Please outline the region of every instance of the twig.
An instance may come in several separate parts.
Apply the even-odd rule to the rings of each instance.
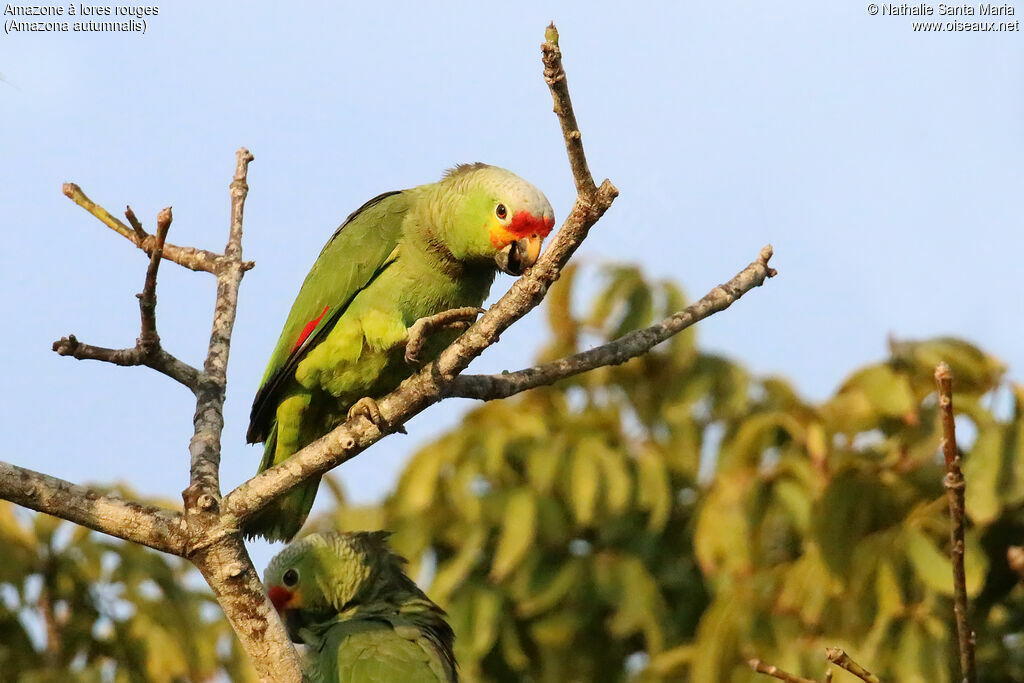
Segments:
[[[92,489],[0,461],[0,490],[4,499],[33,510],[53,515],[106,534],[172,554],[182,555],[181,513],[154,506],[125,500],[116,496],[103,495]]]
[[[136,216],[130,205],[126,207],[125,214],[127,219],[139,237],[144,239],[147,235],[141,223]]]
[[[761,660],[755,658],[747,661],[748,664],[755,672],[765,674],[790,683],[818,683],[817,681],[792,674],[773,665],[769,665]]]
[[[137,344],[142,353],[148,356],[160,348],[160,340],[156,328],[155,312],[156,308],[156,282],[157,274],[162,257],[167,234],[172,220],[172,213],[171,208],[167,207],[160,212],[157,219],[158,227],[155,244],[150,257],[150,263],[147,270],[143,291],[138,295],[141,315],[141,332]],[[131,219],[135,214],[129,214]]]
[[[155,236],[147,234],[137,220],[129,227],[112,215],[103,207],[93,202],[76,183],[65,183],[62,188],[64,194],[77,204],[97,218],[106,225],[123,236],[145,252],[151,254],[156,240]],[[165,244],[163,257],[193,271],[202,271],[217,274],[223,260],[223,256],[207,250],[190,247],[182,247],[172,244]],[[250,269],[253,265],[247,262],[245,269]],[[127,218],[131,223],[131,216]]]
[[[829,661],[867,682],[868,683],[881,683],[880,679],[875,675],[865,669],[851,658],[843,649],[834,647],[826,648],[826,654]]]
[[[158,371],[177,381],[195,392],[201,377],[200,371],[175,357],[162,348],[150,354],[143,354],[138,346],[130,348],[116,349],[95,346],[82,343],[73,334],[52,343],[52,350],[62,356],[69,356],[81,360],[97,360],[125,367],[146,366]]]
[[[683,310],[647,328],[630,332],[606,344],[548,363],[514,372],[490,375],[461,375],[451,383],[448,395],[485,400],[507,397],[538,386],[549,385],[562,379],[600,367],[619,364],[645,353],[655,346],[699,321],[728,307],[747,292],[778,273],[767,265],[772,255],[772,247],[768,245],[761,250],[759,257],[726,283],[715,288]]]
[[[588,167],[582,143],[580,130],[572,107],[559,44],[559,34],[553,21],[545,30],[545,41],[542,45],[542,59],[544,66],[544,76],[553,96],[554,111],[558,117],[566,143],[567,150],[578,193],[585,196],[593,194],[596,189]]]
[[[223,406],[225,395],[227,366],[231,337],[237,306],[239,285],[245,271],[241,258],[241,242],[245,200],[248,191],[247,169],[254,156],[246,148],[240,148],[236,154],[236,168],[231,187],[231,218],[228,242],[225,249],[225,260],[218,273],[215,310],[207,357],[204,364],[204,373],[207,379],[197,391],[197,414],[196,427],[190,444],[191,462],[190,485],[183,494],[187,502],[190,497],[198,499],[204,495],[219,499],[220,438],[223,428]]]
[[[964,559],[965,508],[965,482],[961,468],[955,432],[955,421],[952,400],[952,373],[947,363],[941,363],[936,367],[935,375],[939,396],[939,403],[943,433],[941,445],[947,471],[943,481],[947,496],[950,513],[950,523],[951,555],[954,585],[954,611],[957,629],[959,655],[962,680],[966,683],[974,683],[977,679],[975,665],[975,635],[969,623],[968,606]]]
[[[301,670],[298,655],[268,597],[238,532],[237,520],[222,513],[219,479],[227,364],[240,284],[247,265],[242,259],[242,233],[248,166],[254,155],[242,147],[236,154],[236,167],[231,187],[231,216],[228,240],[223,257],[218,257],[217,290],[212,329],[201,382],[196,392],[195,426],[189,449],[191,455],[190,484],[183,492],[186,533],[184,556],[197,567],[213,591],[246,652],[264,680],[300,680]]]
[[[148,366],[168,376],[196,392],[202,379],[200,371],[170,354],[161,347],[155,320],[157,274],[166,246],[166,236],[172,220],[172,213],[169,207],[159,213],[157,219],[158,229],[155,237],[145,235],[141,225],[129,206],[125,211],[137,234],[143,234],[145,240],[153,239],[150,249],[150,262],[147,270],[143,291],[138,295],[141,321],[141,331],[134,348],[114,349],[83,344],[73,334],[53,342],[52,350],[62,356],[103,361],[122,366]],[[104,215],[123,226],[103,209],[93,204],[94,215]],[[66,194],[68,184],[64,184]]]

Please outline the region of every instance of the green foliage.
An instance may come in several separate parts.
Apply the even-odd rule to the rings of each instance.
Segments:
[[[826,645],[844,647],[886,680],[950,681],[954,655],[948,527],[933,370],[941,359],[952,365],[968,484],[967,570],[984,681],[1024,680],[1024,591],[1006,566],[1005,549],[1024,536],[1024,389],[999,390],[1003,365],[970,344],[957,339],[893,342],[890,359],[858,369],[822,404],[805,401],[782,378],[753,378],[737,363],[698,350],[689,331],[640,358],[473,410],[457,429],[413,455],[393,495],[377,508],[340,507],[321,524],[353,529],[368,524],[395,530],[394,542],[451,616],[462,673],[468,681],[746,681],[752,678],[744,659],[754,656],[809,676],[821,675]],[[547,301],[552,338],[542,358],[563,356],[646,324],[683,306],[683,296],[672,284],[648,284],[634,267],[612,267],[589,312],[575,313],[577,272],[568,270]],[[992,411],[1008,398],[1014,402],[1011,416]]]
[[[248,663],[208,589],[186,562],[136,545],[119,542],[49,516],[17,510],[12,504],[0,500],[0,545],[4,556],[0,568],[0,681],[47,683],[61,681],[202,681],[220,674],[237,681],[255,680]]]
[[[753,656],[807,676],[821,676],[825,646],[841,646],[885,680],[950,682],[955,665],[947,516],[933,370],[941,359],[951,364],[967,488],[967,571],[982,681],[1024,681],[1024,586],[1006,563],[1006,549],[1024,539],[1024,387],[1000,385],[1003,365],[966,341],[952,339],[892,342],[889,359],[853,371],[829,399],[809,403],[778,377],[753,378],[737,362],[698,350],[690,330],[640,358],[477,408],[454,430],[412,456],[392,496],[378,507],[351,507],[330,477],[338,508],[316,524],[341,530],[392,529],[394,546],[412,561],[411,573],[450,614],[462,674],[466,681],[750,681],[745,659]],[[202,680],[223,671],[236,682],[250,676],[224,622],[206,615],[207,592],[189,589],[185,564],[36,515],[19,515],[0,502],[0,681],[13,680],[92,680]],[[648,284],[635,267],[612,267],[589,312],[577,313],[577,272],[568,269],[547,300],[552,338],[541,358],[560,357],[644,325],[685,305],[681,292],[669,283]],[[45,624],[55,623],[57,637],[48,639]]]

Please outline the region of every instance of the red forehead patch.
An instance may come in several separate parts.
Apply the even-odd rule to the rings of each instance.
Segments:
[[[277,611],[281,612],[282,610],[292,598],[292,592],[287,589],[280,586],[272,586],[268,591],[268,596]]]
[[[516,212],[506,229],[520,239],[536,235],[543,238],[549,234],[554,225],[554,217],[535,216],[524,210]]]

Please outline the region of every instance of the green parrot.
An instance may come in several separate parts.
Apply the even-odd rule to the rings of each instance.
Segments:
[[[431,336],[419,353],[406,354],[410,328],[421,318],[465,325],[477,316],[498,269],[519,276],[537,260],[542,240],[554,226],[553,210],[542,192],[509,171],[484,164],[459,164],[436,183],[378,195],[351,214],[326,244],[303,283],[276,344],[252,406],[246,441],[266,443],[259,472],[278,464],[341,423],[350,414],[362,413],[383,428],[373,399],[387,394],[414,371],[414,355],[425,361],[434,359],[459,333],[450,326]],[[290,540],[300,529],[312,505],[319,483],[318,477],[284,495],[245,523],[243,531],[247,537],[262,536],[270,540]]]
[[[403,571],[404,559],[393,553],[387,545],[388,532],[370,532],[311,534],[287,546],[269,563],[264,576],[270,600],[281,615],[293,641],[305,644],[304,674],[309,680],[321,683],[453,683],[459,679],[453,652],[454,633],[445,619],[445,612],[428,598]]]

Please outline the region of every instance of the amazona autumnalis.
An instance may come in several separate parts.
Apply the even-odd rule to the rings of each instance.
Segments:
[[[326,683],[454,683],[458,678],[452,647],[454,636],[442,609],[432,602],[403,571],[403,559],[388,549],[387,532],[312,534],[290,544],[272,560],[264,573],[270,599],[283,618],[292,640],[306,645],[304,671],[310,681]]]
[[[485,299],[498,269],[517,276],[536,261],[541,242],[554,225],[553,209],[541,191],[507,170],[478,163],[455,166],[439,182],[376,196],[350,215],[326,244],[301,287],[270,360],[252,407],[247,437],[248,443],[266,442],[259,472],[279,463],[341,423],[353,408],[378,421],[374,399],[391,391],[414,370],[405,354],[410,328],[419,320],[450,312],[465,325]],[[261,535],[270,540],[289,540],[299,531],[311,507],[320,481],[316,479],[297,487],[248,521],[243,529],[247,536]],[[431,361],[458,334],[450,328],[431,336],[419,358]]]

